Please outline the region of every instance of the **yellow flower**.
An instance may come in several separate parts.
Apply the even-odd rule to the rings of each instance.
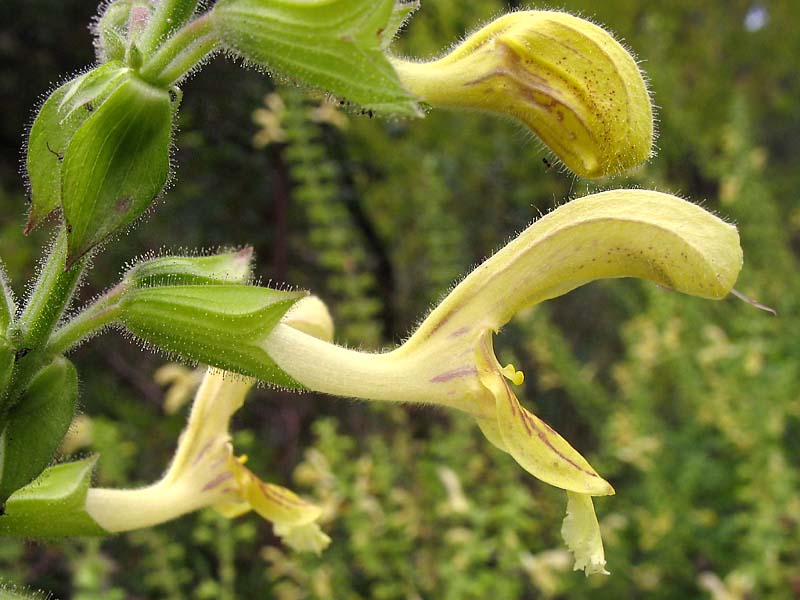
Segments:
[[[118,532],[153,526],[210,505],[231,518],[252,510],[274,524],[276,533],[296,549],[320,552],[330,541],[315,522],[321,514],[320,508],[300,498],[288,489],[262,481],[244,466],[245,458],[234,455],[228,430],[231,416],[241,407],[254,380],[209,368],[195,397],[188,423],[180,438],[172,463],[160,481],[148,487],[131,490],[92,488],[87,492],[85,509],[87,514],[107,532]]]
[[[651,156],[654,134],[651,102],[644,80],[633,57],[605,30],[585,20],[562,12],[546,11],[517,11],[503,16],[476,31],[444,57],[429,63],[394,59],[393,64],[404,86],[419,98],[436,107],[476,109],[509,116],[522,121],[575,173],[590,178],[603,177],[637,165]]]
[[[614,494],[614,490],[565,439],[521,405],[508,383],[521,384],[523,376],[510,365],[502,368],[493,353],[493,335],[521,309],[561,295],[598,278],[635,277],[651,280],[666,288],[716,300],[729,294],[741,268],[742,258],[737,229],[690,202],[665,194],[638,190],[617,190],[574,200],[537,221],[458,284],[403,345],[387,354],[364,353],[340,347],[306,334],[283,320],[263,343],[264,348],[282,370],[309,389],[338,395],[378,400],[436,404],[456,408],[472,415],[489,441],[512,456],[528,473],[568,492],[568,514],[561,533],[576,556],[576,567],[591,573],[604,572],[604,554],[591,496]]]

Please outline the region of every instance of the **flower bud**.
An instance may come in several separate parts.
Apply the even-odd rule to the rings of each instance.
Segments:
[[[123,60],[125,56],[127,29],[133,4],[131,0],[117,0],[107,4],[102,8],[92,27],[92,32],[94,36],[94,44],[98,62],[102,63],[112,60]]]
[[[574,172],[584,177],[595,178],[613,174],[638,164],[650,157],[653,140],[653,115],[648,91],[634,58],[605,30],[587,21],[561,12],[541,11],[519,11],[503,16],[475,32],[442,59],[426,63],[395,60],[394,65],[403,84],[414,94],[433,106],[477,109],[513,117],[522,121]]]
[[[130,268],[125,275],[124,281],[133,287],[138,288],[173,285],[229,284],[242,284],[247,282],[251,276],[253,250],[251,246],[241,250],[205,256],[164,256],[143,261]]]
[[[72,264],[95,246],[131,224],[146,211],[161,192],[169,175],[169,152],[172,136],[173,106],[169,91],[152,86],[136,76],[130,76],[115,88],[99,109],[78,128],[67,146],[61,171],[61,205],[68,232],[68,265]]]
[[[174,285],[134,289],[126,293],[120,305],[121,313],[120,321],[129,331],[148,344],[186,359],[257,378],[263,381],[289,388],[303,387],[277,367],[267,352],[260,345],[285,314],[306,292],[293,292],[243,285]]]
[[[26,233],[38,226],[40,222],[61,205],[62,183],[62,166],[68,145],[80,127],[91,118],[110,95],[129,75],[129,70],[120,62],[110,62],[73,79],[54,90],[41,107],[33,124],[28,138],[26,163],[31,203]]]

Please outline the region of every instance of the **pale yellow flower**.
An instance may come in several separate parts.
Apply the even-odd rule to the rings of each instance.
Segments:
[[[283,371],[308,389],[339,395],[378,400],[434,404],[458,409],[472,415],[489,441],[512,456],[528,473],[568,492],[568,514],[561,533],[576,556],[575,566],[589,573],[604,573],[604,554],[591,496],[614,494],[614,490],[564,438],[520,404],[510,384],[521,384],[523,377],[512,365],[500,366],[493,351],[493,335],[522,308],[559,296],[595,279],[614,277],[640,277],[677,291],[718,300],[730,292],[741,268],[742,256],[736,229],[697,206],[667,194],[637,190],[617,190],[574,200],[540,219],[464,279],[398,349],[378,355],[346,349],[305,334],[284,320],[263,342],[263,348]]]
[[[429,62],[394,59],[393,64],[402,82],[410,92],[435,107],[477,109],[518,119],[527,125],[574,173],[594,179],[619,172],[643,162],[651,156],[654,136],[651,101],[643,78],[633,57],[608,32],[586,20],[558,11],[516,11],[502,16],[474,32],[442,58]]]
[[[208,369],[195,397],[188,423],[180,438],[172,463],[160,481],[148,487],[133,490],[92,488],[87,492],[85,511],[100,527],[109,532],[127,531],[155,525],[205,507],[214,507],[226,516],[233,517],[252,510],[275,525],[275,532],[289,544],[304,550],[321,551],[330,541],[315,522],[322,512],[318,507],[302,499],[288,489],[262,481],[244,466],[245,457],[237,458],[234,454],[228,429],[231,416],[241,407],[254,380],[216,370]]]

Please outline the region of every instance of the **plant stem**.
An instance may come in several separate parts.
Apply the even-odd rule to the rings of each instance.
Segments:
[[[55,357],[44,348],[52,332],[72,299],[79,280],[89,258],[84,258],[65,270],[67,255],[67,237],[65,227],[62,226],[40,270],[36,283],[20,318],[9,328],[8,337],[17,352],[10,384],[4,398],[0,398],[0,411],[14,404],[35,374]]]
[[[139,73],[141,77],[156,86],[164,87],[173,84],[186,74],[218,47],[219,41],[216,35],[210,12],[186,25],[160,47],[158,51],[146,61]]]
[[[54,332],[46,347],[46,353],[53,356],[67,352],[78,344],[118,318],[121,312],[118,302],[126,290],[126,284],[120,283],[94,302],[75,317]]]
[[[18,344],[16,349],[30,351],[40,348],[47,340],[71,300],[87,260],[83,259],[69,268],[65,270],[67,254],[67,237],[65,228],[62,226],[39,273],[37,281],[19,322],[19,334],[22,342]]]
[[[2,263],[0,261],[0,336],[5,334],[9,324],[14,321],[16,310],[16,304],[13,292],[9,283]]]
[[[198,0],[161,0],[157,6],[138,42],[140,48],[148,57],[171,34],[186,23],[193,16],[198,4]]]

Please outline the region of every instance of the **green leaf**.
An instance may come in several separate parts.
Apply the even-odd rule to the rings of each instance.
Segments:
[[[412,116],[419,114],[416,103],[400,82],[392,66],[382,50],[383,36],[393,16],[396,0],[219,0],[212,13],[219,37],[230,50],[256,64],[317,86],[369,109]]]
[[[169,151],[171,136],[172,109],[168,92],[131,77],[119,86],[95,113],[78,129],[67,148],[63,166],[62,206],[68,230],[68,264],[72,264],[89,250],[112,234],[129,225],[146,211],[164,187],[169,173]]]
[[[41,107],[32,127],[28,138],[26,164],[30,189],[31,203],[26,230],[27,234],[61,204],[61,180],[62,164],[69,142],[80,127],[103,102],[115,85],[119,84],[126,70],[120,63],[108,63],[70,81],[55,90]]]
[[[77,401],[78,387],[77,373],[73,365],[62,357],[58,357],[35,376],[21,398],[9,412],[4,428],[0,436],[0,503],[4,502],[13,492],[29,483],[41,473],[52,459],[73,418]]]
[[[229,252],[206,256],[165,256],[143,261],[130,268],[123,279],[133,287],[139,288],[174,285],[227,284],[244,284],[249,280],[252,270],[252,247],[247,247],[239,251]]]
[[[195,361],[235,372],[288,388],[303,388],[280,369],[262,347],[262,343],[284,315],[307,292],[290,292],[245,285],[181,285],[156,287],[130,290],[123,301],[121,321],[128,330],[148,344],[191,361]]]
[[[5,506],[5,513],[0,518],[0,536],[7,536],[41,538],[53,538],[71,536],[95,536],[108,534],[85,511],[86,496],[91,482],[92,472],[97,459],[96,455],[83,460],[54,466],[44,471],[39,478],[15,493],[9,498]]]

